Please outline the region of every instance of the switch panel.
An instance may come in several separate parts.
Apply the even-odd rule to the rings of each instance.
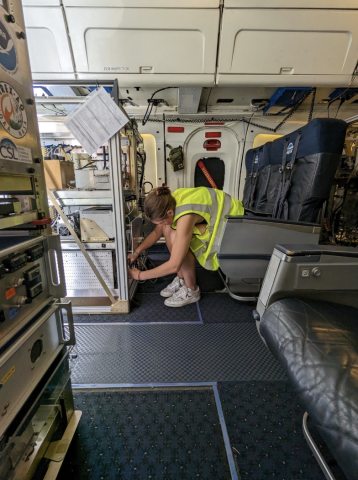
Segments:
[[[45,251],[43,239],[39,238],[36,243],[36,239],[31,239],[11,248],[6,256],[6,249],[0,251],[0,265],[3,269],[0,268],[0,311],[2,314],[0,317],[0,343],[6,342],[6,336],[20,324],[41,310],[45,305],[48,298],[50,297],[48,283],[48,276],[44,253]],[[5,273],[1,276],[1,272]]]
[[[27,250],[26,251],[27,256],[28,254],[29,260],[30,261],[34,261],[38,259],[43,257],[44,253],[44,249],[43,245],[37,245]]]
[[[28,261],[28,257],[27,257],[26,253],[21,253],[10,257],[4,260],[4,264],[6,269],[8,273],[12,273],[20,269],[26,265]]]

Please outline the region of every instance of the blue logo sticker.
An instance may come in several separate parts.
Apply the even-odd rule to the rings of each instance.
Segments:
[[[0,140],[0,158],[7,160],[13,160],[17,161],[19,159],[17,145],[8,138],[6,137]]]
[[[288,145],[286,154],[288,155],[292,153],[293,151],[294,146],[292,142]]]
[[[2,21],[0,21],[0,65],[5,72],[11,75],[15,74],[17,70],[17,55],[14,42],[9,32]]]
[[[18,308],[14,307],[9,310],[9,319],[12,320],[19,312]]]
[[[259,155],[256,155],[254,163],[258,163]]]

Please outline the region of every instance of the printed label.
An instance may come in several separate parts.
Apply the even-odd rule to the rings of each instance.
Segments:
[[[0,122],[6,131],[15,138],[21,138],[25,136],[27,132],[27,115],[22,101],[16,90],[12,86],[5,82],[0,82]]]
[[[3,384],[5,384],[13,374],[15,371],[15,366],[13,366],[2,379],[1,382]]]
[[[256,155],[254,163],[258,163],[259,156],[257,155]]]
[[[16,307],[14,307],[9,310],[9,319],[11,320],[16,317],[19,312],[19,309]]]
[[[293,143],[290,143],[287,148],[287,152],[286,153],[287,155],[292,154],[294,146]]]
[[[26,163],[32,163],[31,149],[26,147],[22,147],[17,145],[8,137],[4,137],[0,139],[0,159],[15,161]]]
[[[6,299],[8,300],[13,297],[16,293],[16,292],[15,288],[11,288],[7,290],[6,291]]]
[[[118,72],[129,71],[129,67],[127,66],[122,66],[118,67],[104,67],[104,71],[116,71]]]

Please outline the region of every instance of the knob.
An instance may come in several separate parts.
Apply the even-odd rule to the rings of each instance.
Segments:
[[[11,280],[11,282],[12,284],[7,287],[9,288],[15,288],[21,286],[25,280],[24,278],[15,278]]]
[[[26,100],[26,103],[29,105],[34,105],[34,102],[32,98],[30,98]]]
[[[19,32],[17,35],[19,39],[24,39],[25,41],[26,37],[26,36],[25,32]]]
[[[41,158],[37,157],[39,158],[35,158],[34,161],[36,163],[41,163]]]
[[[6,18],[9,23],[15,23],[15,19],[14,15],[10,14],[6,16]]]
[[[17,305],[15,306],[20,306],[28,303],[28,298],[24,296],[19,296],[14,298],[14,303]]]
[[[32,167],[30,168],[28,168],[27,171],[29,173],[35,173],[35,169]]]
[[[313,269],[312,272],[313,276],[317,277],[321,276],[322,272],[321,269],[320,269],[317,267]]]

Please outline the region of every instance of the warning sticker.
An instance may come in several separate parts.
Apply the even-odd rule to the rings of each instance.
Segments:
[[[15,288],[11,288],[7,290],[6,291],[6,299],[8,300],[13,297],[16,293],[16,292]]]
[[[7,379],[8,381],[11,376],[12,376],[15,371],[15,366],[13,366],[2,379],[1,382],[2,384],[6,383]]]

